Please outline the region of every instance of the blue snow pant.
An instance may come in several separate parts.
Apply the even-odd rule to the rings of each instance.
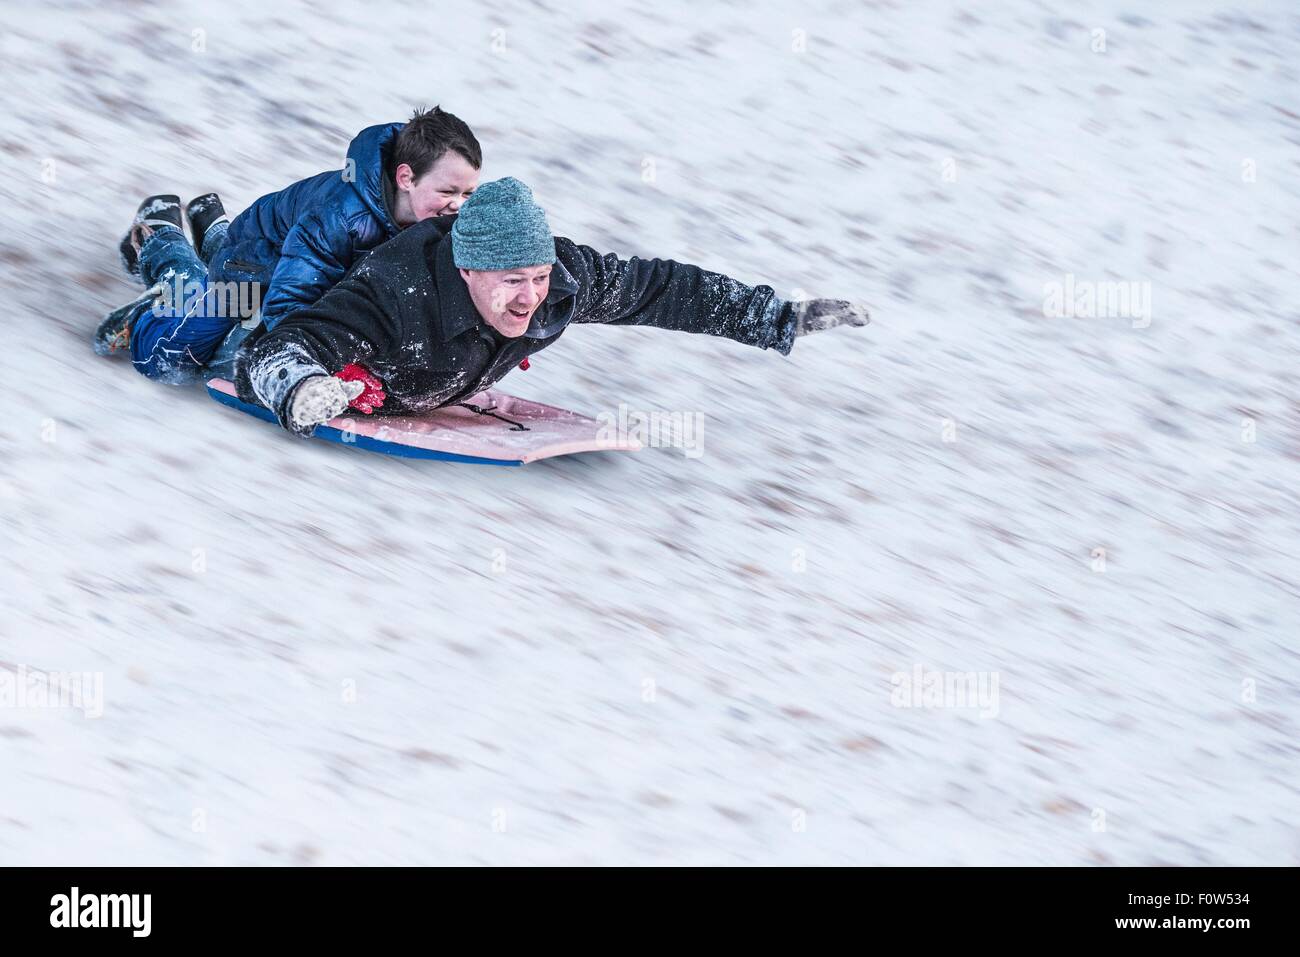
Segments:
[[[245,317],[233,305],[226,289],[210,286],[209,267],[226,243],[225,223],[214,226],[205,238],[201,257],[180,229],[169,226],[158,229],[144,242],[139,255],[140,276],[148,287],[162,282],[167,289],[163,296],[143,304],[131,319],[130,348],[134,367],[145,376],[174,384],[184,384],[216,377],[233,378],[233,356],[248,332],[241,323]]]

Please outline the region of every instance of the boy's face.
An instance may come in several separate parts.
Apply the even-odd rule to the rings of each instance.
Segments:
[[[408,163],[399,165],[395,173],[399,225],[406,226],[432,217],[457,213],[461,205],[478,186],[479,172],[462,155],[450,149],[434,163],[432,167],[416,180]]]
[[[485,322],[503,336],[510,338],[518,337],[525,332],[535,311],[548,295],[552,264],[506,270],[490,271],[461,269],[460,274],[468,287],[472,301]]]

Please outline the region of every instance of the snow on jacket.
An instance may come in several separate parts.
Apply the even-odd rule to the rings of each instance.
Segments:
[[[284,426],[294,432],[287,412],[296,388],[307,376],[336,373],[353,362],[366,366],[383,381],[388,398],[381,413],[416,413],[459,402],[491,386],[527,357],[553,344],[572,322],[646,326],[719,336],[788,354],[793,344],[794,324],[789,307],[766,285],[748,286],[726,276],[665,259],[619,259],[561,237],[555,239],[557,259],[551,274],[549,293],[522,336],[512,339],[496,336],[479,315],[453,261],[449,234],[454,215],[420,222],[371,254],[314,306],[294,313],[273,329],[246,341],[238,356],[236,383],[241,398],[269,407]]]
[[[385,161],[391,144],[404,123],[391,123],[364,128],[350,143],[344,168],[307,178],[261,198],[231,222],[227,243],[212,265],[211,279],[226,281],[257,281],[262,283],[262,321],[271,328],[294,311],[313,304],[344,276],[359,257],[400,232],[385,200]]]

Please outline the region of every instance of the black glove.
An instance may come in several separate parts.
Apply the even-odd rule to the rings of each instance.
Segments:
[[[870,320],[866,307],[842,300],[824,299],[812,299],[790,303],[791,314],[796,324],[794,335],[796,338],[842,325],[857,326],[866,326]]]

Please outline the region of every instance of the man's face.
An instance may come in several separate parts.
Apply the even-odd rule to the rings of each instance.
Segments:
[[[506,270],[490,271],[460,269],[460,273],[468,288],[474,305],[487,324],[505,337],[513,338],[522,335],[528,327],[533,315],[548,294],[552,264]]]
[[[479,181],[479,172],[462,155],[450,149],[434,163],[432,167],[416,180],[408,163],[399,165],[394,175],[399,195],[397,200],[399,225],[409,225],[432,217],[457,213],[462,203],[472,194]],[[410,222],[400,222],[408,218]]]

